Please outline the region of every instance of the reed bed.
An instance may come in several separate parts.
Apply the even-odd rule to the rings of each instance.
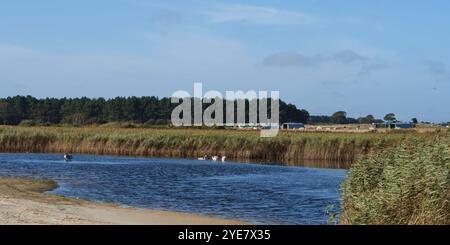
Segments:
[[[342,133],[320,132],[282,132],[275,138],[260,138],[258,131],[200,129],[138,128],[82,127],[34,127],[0,126],[0,152],[31,152],[64,153],[62,152],[109,155],[194,158],[205,155],[224,155],[231,159],[242,161],[273,162],[296,166],[328,167],[337,168],[349,168],[352,163],[360,157],[374,151],[392,147],[400,143],[406,137],[413,135],[418,138],[430,138],[432,134],[418,134],[414,132],[407,131],[400,133]]]
[[[371,154],[362,158],[354,164],[342,186],[342,206],[343,212],[340,219],[341,224],[450,224],[450,143],[448,134],[436,136],[432,141],[423,141],[416,138],[408,138],[395,148]]]

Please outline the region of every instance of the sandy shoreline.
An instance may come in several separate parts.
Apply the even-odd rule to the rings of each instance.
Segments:
[[[6,178],[0,177],[0,224],[40,224],[73,225],[103,224],[108,225],[194,225],[235,225],[244,224],[243,222],[177,212],[156,211],[152,210],[132,208],[122,208],[112,204],[104,204],[72,199],[42,193],[56,187],[56,183],[49,180],[36,180],[13,178]]]

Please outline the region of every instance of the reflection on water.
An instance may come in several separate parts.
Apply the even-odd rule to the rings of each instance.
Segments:
[[[281,163],[273,162],[269,162],[261,160],[257,160],[254,159],[245,161],[243,162],[247,163],[253,163],[267,165],[283,166],[298,167],[319,168],[340,169],[348,169],[352,166],[352,161],[348,161],[328,160],[309,160],[307,159],[302,162],[289,161]]]
[[[212,162],[180,159],[132,158],[83,155],[76,155],[74,161],[66,164],[61,155],[51,154],[0,154],[0,175],[41,178],[48,178],[58,181],[60,187],[50,193],[104,202],[112,202],[125,205],[155,209],[188,212],[242,220],[256,224],[322,224],[327,222],[326,208],[331,205],[339,206],[338,188],[346,173],[344,170],[324,169],[312,169],[296,167],[231,163],[216,163]]]

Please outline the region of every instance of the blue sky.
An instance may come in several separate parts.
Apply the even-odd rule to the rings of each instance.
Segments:
[[[396,113],[399,119],[408,120],[413,117],[437,122],[450,120],[450,34],[448,30],[450,2],[443,0],[424,1],[416,0],[346,0],[260,1],[176,0],[167,1],[149,0],[54,0],[2,1],[0,8],[0,96],[29,95],[40,97],[107,97],[141,95],[169,96],[178,89],[193,91],[193,81],[203,81],[205,90],[279,90],[282,99],[308,110],[313,114],[328,114],[342,109],[355,117],[373,114],[378,117],[390,112]]]

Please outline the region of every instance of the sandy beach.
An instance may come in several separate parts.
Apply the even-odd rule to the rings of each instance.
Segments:
[[[234,225],[243,224],[243,222],[176,212],[156,211],[144,209],[130,208],[124,208],[111,204],[96,203],[82,200],[69,199],[64,197],[46,194],[44,192],[55,188],[57,184],[50,180],[36,180],[12,178],[0,178],[0,224],[9,224],[78,225],[89,225],[93,224],[104,225],[207,225]]]

